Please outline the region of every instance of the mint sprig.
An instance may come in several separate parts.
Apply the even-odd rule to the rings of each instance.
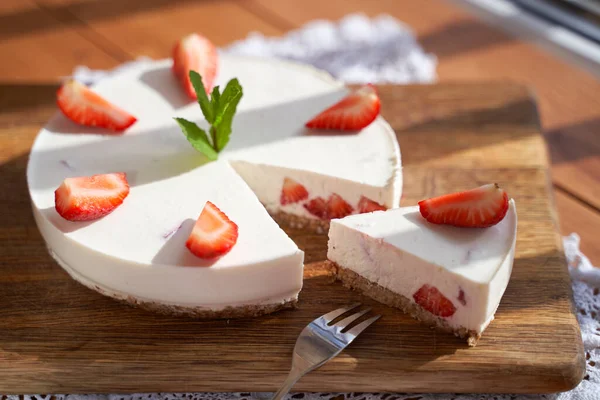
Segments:
[[[187,139],[195,149],[201,152],[210,160],[216,160],[219,152],[223,150],[229,141],[232,130],[231,126],[239,103],[243,95],[242,87],[236,78],[229,81],[221,94],[219,86],[214,87],[209,100],[200,74],[194,71],[190,71],[189,76],[196,93],[200,108],[206,120],[211,126],[209,135],[202,129],[192,122],[182,118],[174,118],[179,125]]]

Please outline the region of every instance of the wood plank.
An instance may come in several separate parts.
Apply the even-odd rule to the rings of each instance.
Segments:
[[[123,61],[116,59],[81,36],[74,28],[66,26],[59,20],[40,8],[32,0],[14,1],[1,1],[0,12],[0,52],[3,56],[0,65],[0,81],[19,81],[24,82],[57,81],[62,76],[68,76],[76,65],[87,65],[94,68],[111,68]]]
[[[600,215],[597,211],[586,206],[561,190],[555,190],[554,195],[556,203],[556,207],[559,214],[560,230],[563,235],[567,235],[573,232],[578,233],[581,238],[581,250],[590,260],[594,266],[600,267],[600,248],[598,245],[598,234],[600,231]]]
[[[600,213],[600,117],[595,119],[549,130],[545,135],[549,145],[553,167],[552,173],[555,183],[562,189],[575,194],[582,201],[593,207],[596,212]]]
[[[32,123],[38,126],[44,125],[56,110],[56,100],[55,95],[59,87],[59,83],[26,83],[22,84],[16,83],[0,83],[0,127],[10,127],[14,128],[22,126],[31,126]],[[6,146],[2,155],[8,154],[14,148]],[[16,137],[14,139],[16,144],[21,138]],[[0,162],[3,161],[0,155]]]
[[[86,24],[97,33],[133,57],[146,56],[153,58],[162,58],[170,56],[173,45],[181,37],[192,32],[203,33],[218,46],[223,46],[235,40],[243,39],[250,31],[258,31],[268,35],[276,35],[282,32],[232,1],[202,1],[198,2],[158,0],[135,0],[129,1],[109,0],[103,1],[46,3],[48,8],[57,13],[67,12]]]
[[[597,149],[599,145],[597,133],[600,129],[600,81],[587,72],[556,57],[538,48],[490,27],[456,6],[442,0],[431,0],[425,8],[421,3],[408,0],[375,0],[367,2],[356,0],[332,0],[325,2],[314,0],[299,2],[291,0],[251,0],[256,5],[255,12],[269,18],[287,22],[294,28],[316,18],[338,19],[351,12],[361,12],[373,17],[386,12],[411,26],[426,50],[437,55],[439,59],[438,71],[440,82],[465,81],[511,80],[527,84],[536,93],[543,127],[548,133],[549,145],[553,156],[552,175],[554,182],[600,209],[600,153]],[[591,146],[564,143],[582,140],[582,129],[587,130]]]
[[[537,132],[538,122],[536,105],[529,96],[529,92],[524,86],[502,83],[487,83],[486,89],[495,92],[496,96],[474,96],[466,99],[462,91],[466,90],[464,84],[443,84],[444,91],[431,90],[420,93],[418,97],[413,98],[413,90],[397,90],[388,96],[393,96],[390,103],[382,102],[382,113],[393,116],[394,128],[401,137],[402,166],[414,166],[422,168],[437,167],[442,168],[457,165],[474,168],[483,165],[501,168],[518,166],[527,167],[541,167],[547,165],[547,155],[542,137],[531,132]],[[414,148],[427,149],[422,151],[409,151]],[[472,126],[477,126],[479,131],[470,130]],[[401,111],[397,109],[397,104],[403,104]],[[440,130],[440,125],[444,125],[444,131]]]
[[[1,237],[5,245],[0,248],[0,326],[0,393],[24,393],[251,391],[274,391],[288,372],[291,351],[298,333],[311,319],[342,304],[360,300],[384,316],[339,357],[302,379],[294,389],[304,391],[477,392],[553,392],[569,389],[581,380],[585,363],[579,329],[572,311],[570,282],[561,250],[548,187],[547,161],[533,102],[524,88],[508,84],[493,85],[380,86],[384,115],[397,132],[405,160],[404,204],[412,204],[422,198],[498,180],[516,200],[519,214],[517,250],[513,276],[495,318],[476,348],[469,348],[457,337],[432,331],[396,309],[390,309],[332,282],[331,274],[324,263],[327,236],[286,228],[291,237],[305,250],[308,263],[298,309],[255,319],[201,321],[156,315],[126,306],[77,285],[49,256],[32,218],[24,177],[27,155],[18,153],[33,140],[39,124],[18,119],[18,136],[13,125],[0,126],[0,146],[19,148],[0,165],[4,186],[0,193]],[[39,101],[34,107],[44,114],[55,108],[49,102]]]

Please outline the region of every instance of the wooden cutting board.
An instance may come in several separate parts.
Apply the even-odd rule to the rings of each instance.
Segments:
[[[225,391],[274,391],[287,375],[295,338],[310,320],[342,305],[362,301],[384,316],[338,357],[301,380],[294,389],[300,391],[497,392],[552,392],[570,389],[582,379],[585,364],[579,328],[573,310],[570,281],[557,230],[556,214],[549,190],[548,162],[534,101],[526,88],[506,82],[485,84],[449,84],[433,86],[381,86],[382,113],[398,134],[404,166],[404,205],[411,205],[423,198],[494,182],[501,184],[516,201],[519,216],[517,250],[512,278],[494,320],[475,349],[451,335],[433,331],[401,313],[341,287],[324,266],[327,237],[288,229],[290,235],[306,253],[305,287],[300,296],[299,308],[256,319],[205,321],[160,316],[126,306],[89,290],[71,280],[49,256],[31,215],[25,177],[27,154],[36,133],[54,111],[55,85],[0,85],[0,173],[2,185],[0,197],[0,393],[90,393]]]

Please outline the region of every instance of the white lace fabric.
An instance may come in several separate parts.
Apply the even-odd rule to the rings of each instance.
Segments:
[[[436,80],[436,57],[423,51],[409,28],[392,17],[384,15],[373,19],[360,15],[350,15],[336,23],[325,21],[313,21],[299,30],[291,32],[280,38],[267,38],[257,33],[222,50],[228,53],[266,57],[282,58],[310,64],[327,71],[337,78],[350,83],[430,83]],[[584,343],[587,366],[585,378],[576,388],[568,392],[546,395],[423,394],[355,393],[297,393],[288,395],[288,399],[305,400],[437,400],[445,399],[460,400],[514,400],[529,399],[578,400],[600,400],[600,268],[594,268],[589,261],[579,250],[579,238],[575,233],[563,239],[573,285],[575,305]],[[158,393],[160,394],[56,395],[6,396],[8,400],[16,400],[20,397],[29,400],[244,400],[270,398],[271,393]],[[74,72],[74,77],[88,84],[94,83],[111,74],[141,62],[148,62],[148,59],[140,59],[123,65],[112,71],[96,71],[80,66]]]
[[[290,32],[286,36],[274,38],[265,37],[258,33],[251,33],[247,39],[234,43],[221,51],[232,54],[285,59],[306,63],[327,71],[335,77],[349,83],[430,83],[436,80],[437,59],[434,55],[425,53],[418,44],[410,28],[393,18],[385,15],[372,19],[359,15],[350,15],[336,23],[322,20],[312,21],[299,30]],[[82,66],[75,69],[73,76],[86,84],[92,84],[105,77],[133,66],[140,62],[148,62],[148,58],[143,58],[124,64],[111,71],[95,70]]]

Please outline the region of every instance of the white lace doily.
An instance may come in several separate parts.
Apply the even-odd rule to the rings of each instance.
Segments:
[[[397,83],[430,83],[436,79],[436,56],[425,53],[408,27],[388,15],[370,19],[362,15],[351,15],[336,23],[325,21],[315,21],[280,38],[266,38],[256,33],[250,35],[247,39],[233,44],[222,51],[238,54],[284,58],[311,64],[327,71],[337,78],[348,82]],[[575,233],[563,239],[573,283],[575,303],[586,353],[587,373],[581,384],[572,391],[549,395],[483,395],[431,394],[299,393],[288,396],[288,400],[439,400],[443,399],[464,400],[481,400],[485,399],[506,400],[536,399],[569,400],[600,400],[600,268],[594,268],[589,261],[579,250],[579,238]],[[269,393],[192,393],[170,394],[154,394],[114,395],[90,395],[24,396],[26,400],[235,400],[270,399]],[[96,71],[80,66],[74,72],[74,77],[90,85],[108,75],[129,67],[134,63],[149,61],[144,58],[125,64],[112,71]],[[18,396],[7,396],[8,400],[18,400]]]
[[[268,38],[258,33],[251,33],[247,39],[234,43],[221,51],[233,54],[248,55],[271,58],[283,58],[313,65],[328,72],[338,79],[351,83],[430,83],[436,80],[437,59],[434,55],[425,53],[418,44],[410,28],[392,17],[384,15],[371,19],[359,14],[346,17],[337,23],[319,20],[311,22],[299,30],[290,32],[285,37]],[[112,73],[119,72],[139,62],[147,62],[149,59],[143,57],[135,61],[124,64],[111,71],[92,70],[84,66],[76,68],[73,75],[79,80],[87,84],[93,83]]]
[[[354,14],[346,17],[336,24],[322,20],[312,21],[299,30],[291,32],[281,38],[267,38],[257,33],[252,34],[245,40],[235,43],[225,50],[230,53],[268,57],[283,58],[306,63],[327,71],[338,79],[351,83],[385,82],[392,83],[429,83],[435,80],[437,62],[435,56],[425,53],[418,44],[410,28],[390,16],[384,15],[371,19],[359,14]]]

